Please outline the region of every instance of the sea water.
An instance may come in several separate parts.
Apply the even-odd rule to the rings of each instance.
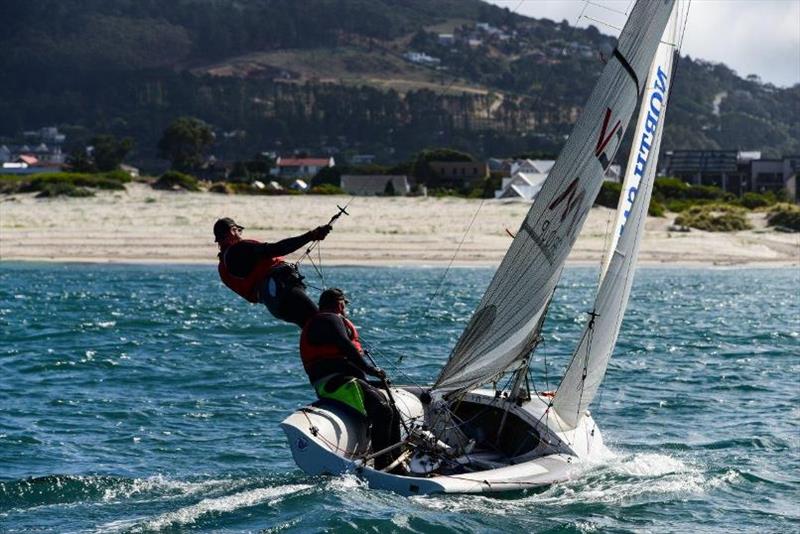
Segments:
[[[279,424],[286,415],[315,398],[298,361],[298,330],[272,319],[261,306],[249,305],[222,287],[213,267],[3,263],[0,271],[0,532],[288,531],[293,532],[797,532],[800,528],[800,304],[800,273],[794,269],[639,269],[614,358],[592,411],[613,454],[587,465],[573,480],[542,489],[497,496],[403,496],[369,489],[355,477],[308,477],[294,465]],[[325,280],[309,275],[312,295],[323,285],[345,288],[351,301],[351,315],[379,362],[398,383],[431,383],[493,274],[489,269],[339,268],[323,270]],[[533,384],[539,390],[554,389],[590,310],[598,275],[597,268],[568,268],[545,325],[545,340],[534,361]]]

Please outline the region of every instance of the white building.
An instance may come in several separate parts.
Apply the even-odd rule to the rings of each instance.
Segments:
[[[548,175],[547,173],[533,173],[517,172],[511,177],[502,179],[501,189],[495,191],[495,199],[519,198],[527,201],[531,201],[535,199],[542,187]]]

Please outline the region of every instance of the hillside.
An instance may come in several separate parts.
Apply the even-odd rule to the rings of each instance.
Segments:
[[[168,122],[181,115],[197,116],[211,124],[217,133],[216,156],[228,159],[244,158],[263,150],[307,149],[373,153],[383,160],[397,161],[426,146],[448,145],[483,156],[558,150],[603,67],[600,56],[613,48],[613,39],[592,28],[576,29],[564,23],[526,18],[476,0],[182,0],[166,3],[149,0],[8,0],[0,4],[1,20],[14,21],[0,36],[0,117],[0,136],[10,140],[21,131],[55,123],[76,144],[99,132],[135,138],[139,149],[131,156],[139,163],[154,164],[155,143]],[[740,77],[723,65],[682,58],[664,140],[664,148],[736,148],[762,150],[766,155],[800,153],[800,86],[784,89]],[[452,40],[441,40],[439,33],[453,34]]]

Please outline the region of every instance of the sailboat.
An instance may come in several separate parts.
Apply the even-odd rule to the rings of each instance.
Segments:
[[[299,409],[281,422],[297,465],[310,475],[354,473],[373,487],[409,495],[439,493],[478,493],[508,491],[548,485],[569,479],[575,467],[605,449],[599,428],[588,409],[602,381],[618,335],[630,291],[654,181],[664,117],[677,54],[674,43],[679,27],[676,0],[638,0],[583,112],[476,309],[434,384],[428,388],[392,387],[389,393],[405,424],[395,463],[382,471],[373,468],[372,460],[382,451],[371,451],[367,426],[362,418],[333,403],[319,402]],[[526,379],[535,350],[542,340],[546,314],[568,255],[600,189],[604,173],[614,158],[637,103],[642,102],[614,231],[594,304],[561,383],[554,392],[531,392]],[[508,386],[499,390],[496,385],[505,377]],[[396,474],[398,464],[404,467],[404,474]]]

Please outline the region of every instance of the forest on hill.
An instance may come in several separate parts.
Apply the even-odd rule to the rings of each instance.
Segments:
[[[177,0],[169,3],[152,0],[6,0],[0,4],[0,19],[8,21],[0,37],[0,140],[12,141],[23,131],[55,124],[76,146],[101,133],[135,139],[134,161],[145,166],[156,163],[156,143],[167,125],[180,116],[194,116],[210,124],[216,135],[215,156],[225,159],[241,159],[266,150],[376,154],[384,162],[399,161],[426,147],[447,146],[480,156],[505,156],[525,152],[557,153],[603,67],[603,54],[613,49],[614,39],[593,28],[577,29],[564,22],[527,18],[476,0]],[[763,151],[767,156],[800,153],[800,85],[780,89],[751,77],[744,78],[722,64],[684,57],[680,63],[665,134],[664,148],[734,148]],[[408,60],[409,52],[419,53],[422,60]]]

